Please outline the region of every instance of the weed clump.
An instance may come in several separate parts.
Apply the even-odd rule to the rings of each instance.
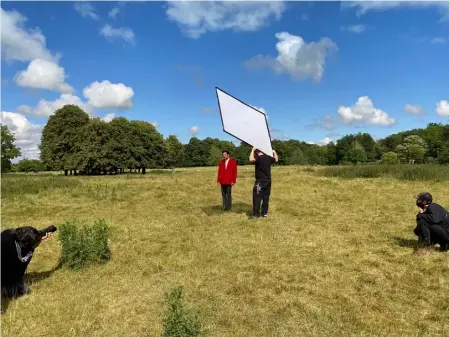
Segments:
[[[163,322],[163,332],[161,337],[195,337],[203,336],[203,334],[200,321],[196,314],[185,308],[182,297],[183,287],[179,286],[174,288],[168,293],[166,295],[167,312]]]
[[[61,261],[62,265],[72,269],[80,269],[94,263],[104,263],[108,261],[110,257],[110,253],[108,245],[109,229],[104,220],[94,221],[94,223],[91,227],[86,224],[81,224],[76,221],[70,221],[60,226],[59,227],[59,239],[61,243]]]

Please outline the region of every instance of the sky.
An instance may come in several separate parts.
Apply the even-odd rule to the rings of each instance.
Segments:
[[[165,137],[174,133],[185,144],[193,135],[201,139],[211,137],[240,142],[223,131],[215,91],[217,87],[266,113],[272,137],[280,139],[294,139],[324,145],[347,134],[366,132],[379,139],[400,131],[424,127],[429,123],[448,123],[449,116],[449,2],[285,2],[281,1],[145,2],[1,2],[1,101],[2,121],[16,136],[16,143],[22,150],[22,158],[38,158],[41,132],[49,116],[66,104],[76,104],[92,116],[108,121],[120,116],[133,120],[143,120],[153,123]]]

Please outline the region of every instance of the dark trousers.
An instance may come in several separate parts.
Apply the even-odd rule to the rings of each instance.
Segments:
[[[228,210],[230,210],[232,206],[232,187],[231,185],[223,184],[225,185],[221,185],[222,196],[223,204],[223,209]]]
[[[268,214],[269,200],[271,192],[271,180],[256,180],[253,190],[253,216],[260,216],[260,214],[264,215]],[[261,201],[262,203],[262,210],[261,207]]]
[[[423,221],[419,222],[414,230],[415,235],[417,235],[419,239],[419,242],[429,245],[439,244],[441,248],[445,249],[449,248],[449,231],[443,227],[438,225],[429,225]]]

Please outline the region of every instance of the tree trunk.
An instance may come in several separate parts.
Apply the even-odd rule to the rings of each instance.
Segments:
[[[74,169],[74,175],[77,176],[77,174],[78,174],[76,169]]]
[[[70,175],[73,175],[73,171],[71,169],[70,171]]]
[[[64,170],[65,177],[66,176],[68,176],[68,170]]]
[[[138,171],[139,175],[141,171],[141,168],[139,168]]]
[[[142,174],[146,174],[146,168],[144,168],[146,167],[142,168]]]

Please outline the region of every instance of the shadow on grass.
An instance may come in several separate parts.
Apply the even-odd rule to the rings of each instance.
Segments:
[[[52,276],[53,273],[58,270],[62,267],[62,263],[60,261],[55,267],[50,270],[42,272],[35,272],[29,273],[25,275],[25,281],[29,286],[49,277]],[[1,314],[5,314],[8,308],[10,303],[15,299],[22,296],[7,296],[5,293],[5,296],[2,292],[1,303]]]
[[[394,237],[393,239],[395,240],[400,247],[410,248],[416,250],[420,248],[421,246],[419,243],[417,239],[409,239],[401,237]]]
[[[231,212],[229,213],[244,214],[248,215],[252,214],[252,205],[240,202],[237,202],[232,204],[232,208],[228,211],[224,211],[221,205],[208,206],[202,207],[203,212],[209,216]]]

